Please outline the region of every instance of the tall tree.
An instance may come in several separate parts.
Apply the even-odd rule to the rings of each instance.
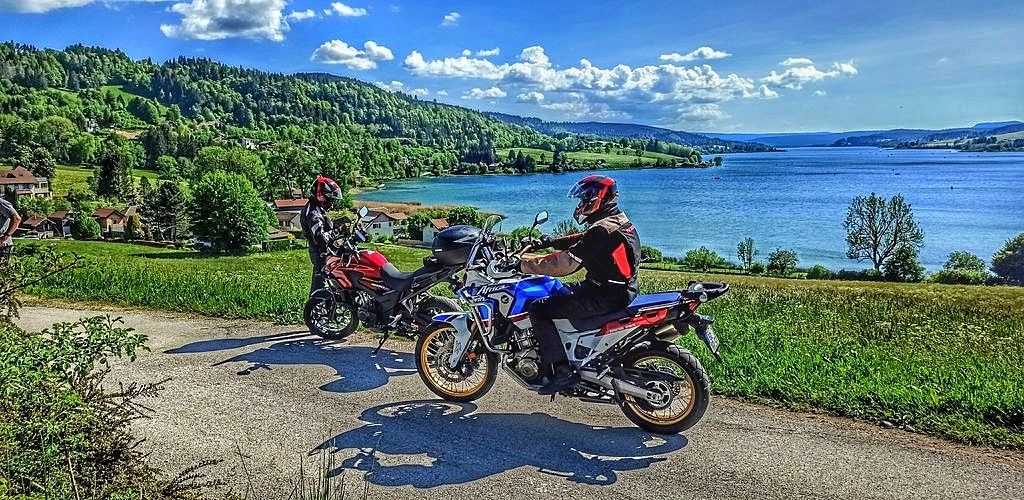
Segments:
[[[743,240],[741,240],[737,246],[737,255],[741,264],[745,270],[749,270],[753,263],[758,252],[755,247],[755,243],[753,238],[749,236]]]
[[[189,235],[189,223],[187,213],[188,202],[184,193],[176,182],[163,182],[158,185],[151,195],[146,198],[141,210],[145,225],[153,232],[155,238],[158,232],[162,238],[172,241],[176,241]]]
[[[898,194],[888,200],[873,193],[866,197],[857,197],[852,201],[844,221],[844,227],[847,234],[846,239],[848,246],[847,257],[861,262],[867,260],[871,261],[876,271],[880,271],[884,264],[901,247],[919,248],[923,241],[923,234],[915,220],[911,206]]]

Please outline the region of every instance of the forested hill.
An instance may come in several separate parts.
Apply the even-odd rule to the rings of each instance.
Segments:
[[[489,112],[488,115],[507,123],[529,127],[544,134],[555,136],[566,134],[605,137],[620,137],[650,139],[695,147],[709,153],[763,151],[772,151],[771,147],[756,143],[725,140],[692,133],[651,126],[625,123],[585,122],[550,122],[535,118],[493,112]]]

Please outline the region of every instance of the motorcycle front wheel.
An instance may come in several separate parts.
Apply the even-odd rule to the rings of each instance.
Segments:
[[[651,432],[665,434],[675,434],[690,428],[700,421],[707,409],[710,401],[710,381],[707,373],[699,361],[693,354],[677,345],[663,345],[631,352],[623,359],[622,368],[663,373],[671,377],[660,378],[652,377],[629,381],[635,384],[664,395],[663,399],[657,404],[628,395],[623,395],[619,406],[627,418],[640,427]]]
[[[335,299],[331,297],[314,296],[308,299],[304,308],[304,321],[310,332],[320,337],[331,340],[343,339],[352,334],[357,328],[359,324],[356,306]]]
[[[434,323],[417,339],[416,352],[417,370],[424,384],[435,394],[446,400],[456,402],[469,402],[481,397],[489,391],[496,379],[498,360],[496,355],[488,351],[467,353],[466,357],[454,370],[447,365],[458,332],[452,325],[445,323]]]

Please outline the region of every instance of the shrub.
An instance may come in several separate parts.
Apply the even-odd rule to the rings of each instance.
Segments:
[[[728,262],[721,256],[707,247],[702,246],[688,251],[680,262],[684,267],[692,269],[700,270],[705,272],[712,268],[722,268],[728,266]]]
[[[1007,241],[1002,249],[993,255],[991,270],[998,276],[1011,283],[1024,285],[1024,232]]]
[[[641,262],[662,262],[664,259],[663,255],[661,251],[651,246],[641,245]]]
[[[446,216],[450,225],[458,225],[462,224],[480,227],[482,226],[485,218],[478,209],[468,206],[460,206],[451,209]]]
[[[985,263],[983,259],[969,252],[963,251],[956,251],[949,254],[948,258],[943,268],[947,270],[953,270],[985,273]]]
[[[935,273],[928,277],[927,281],[935,283],[948,284],[959,284],[976,285],[985,284],[990,277],[988,273],[983,270],[981,272],[975,271],[955,269],[944,269]]]
[[[791,250],[777,249],[769,254],[768,260],[767,271],[781,275],[785,275],[795,268],[798,262],[798,258],[795,252]]]
[[[198,239],[209,241],[214,250],[235,252],[247,250],[255,245],[261,245],[267,238],[271,220],[269,211],[251,182],[245,177],[239,174],[220,171],[206,173],[193,187],[193,197],[189,205],[189,209],[193,232]]]
[[[850,270],[842,269],[834,274],[834,279],[857,281],[882,281],[882,275],[880,272],[873,269],[857,270]]]
[[[807,275],[807,279],[827,280],[833,278],[833,273],[829,269],[824,266],[820,265],[814,265],[808,270]]]
[[[749,273],[757,275],[765,273],[766,268],[764,263],[759,261],[754,261],[749,267]]]
[[[74,218],[71,223],[71,234],[74,239],[79,240],[93,240],[100,238],[101,229],[98,222],[91,217],[86,215],[82,215]]]
[[[882,276],[889,281],[916,282],[921,281],[924,275],[924,268],[919,263],[917,250],[913,247],[907,246],[903,246],[896,251],[891,258],[884,263]]]

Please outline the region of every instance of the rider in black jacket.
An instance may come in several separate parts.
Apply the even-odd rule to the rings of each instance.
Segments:
[[[617,205],[618,194],[614,179],[598,175],[591,175],[578,182],[569,192],[569,196],[580,199],[574,215],[577,222],[588,225],[585,232],[545,241],[545,245],[560,251],[542,257],[524,258],[520,266],[524,273],[554,276],[566,276],[582,268],[586,270],[586,280],[569,285],[572,295],[553,296],[535,304],[530,313],[534,330],[541,345],[541,360],[550,366],[552,377],[540,393],[553,394],[573,385],[575,381],[553,320],[565,319],[572,323],[574,319],[602,315],[627,306],[638,293],[637,277],[641,254],[641,245],[636,229]]]
[[[342,198],[343,193],[340,187],[334,180],[319,175],[312,185],[308,201],[300,215],[300,220],[303,234],[308,242],[308,250],[313,269],[311,284],[311,293],[324,286],[324,278],[320,272],[325,262],[325,255],[329,247],[341,234],[342,228],[335,228],[333,223],[329,216],[329,211],[335,200]]]

